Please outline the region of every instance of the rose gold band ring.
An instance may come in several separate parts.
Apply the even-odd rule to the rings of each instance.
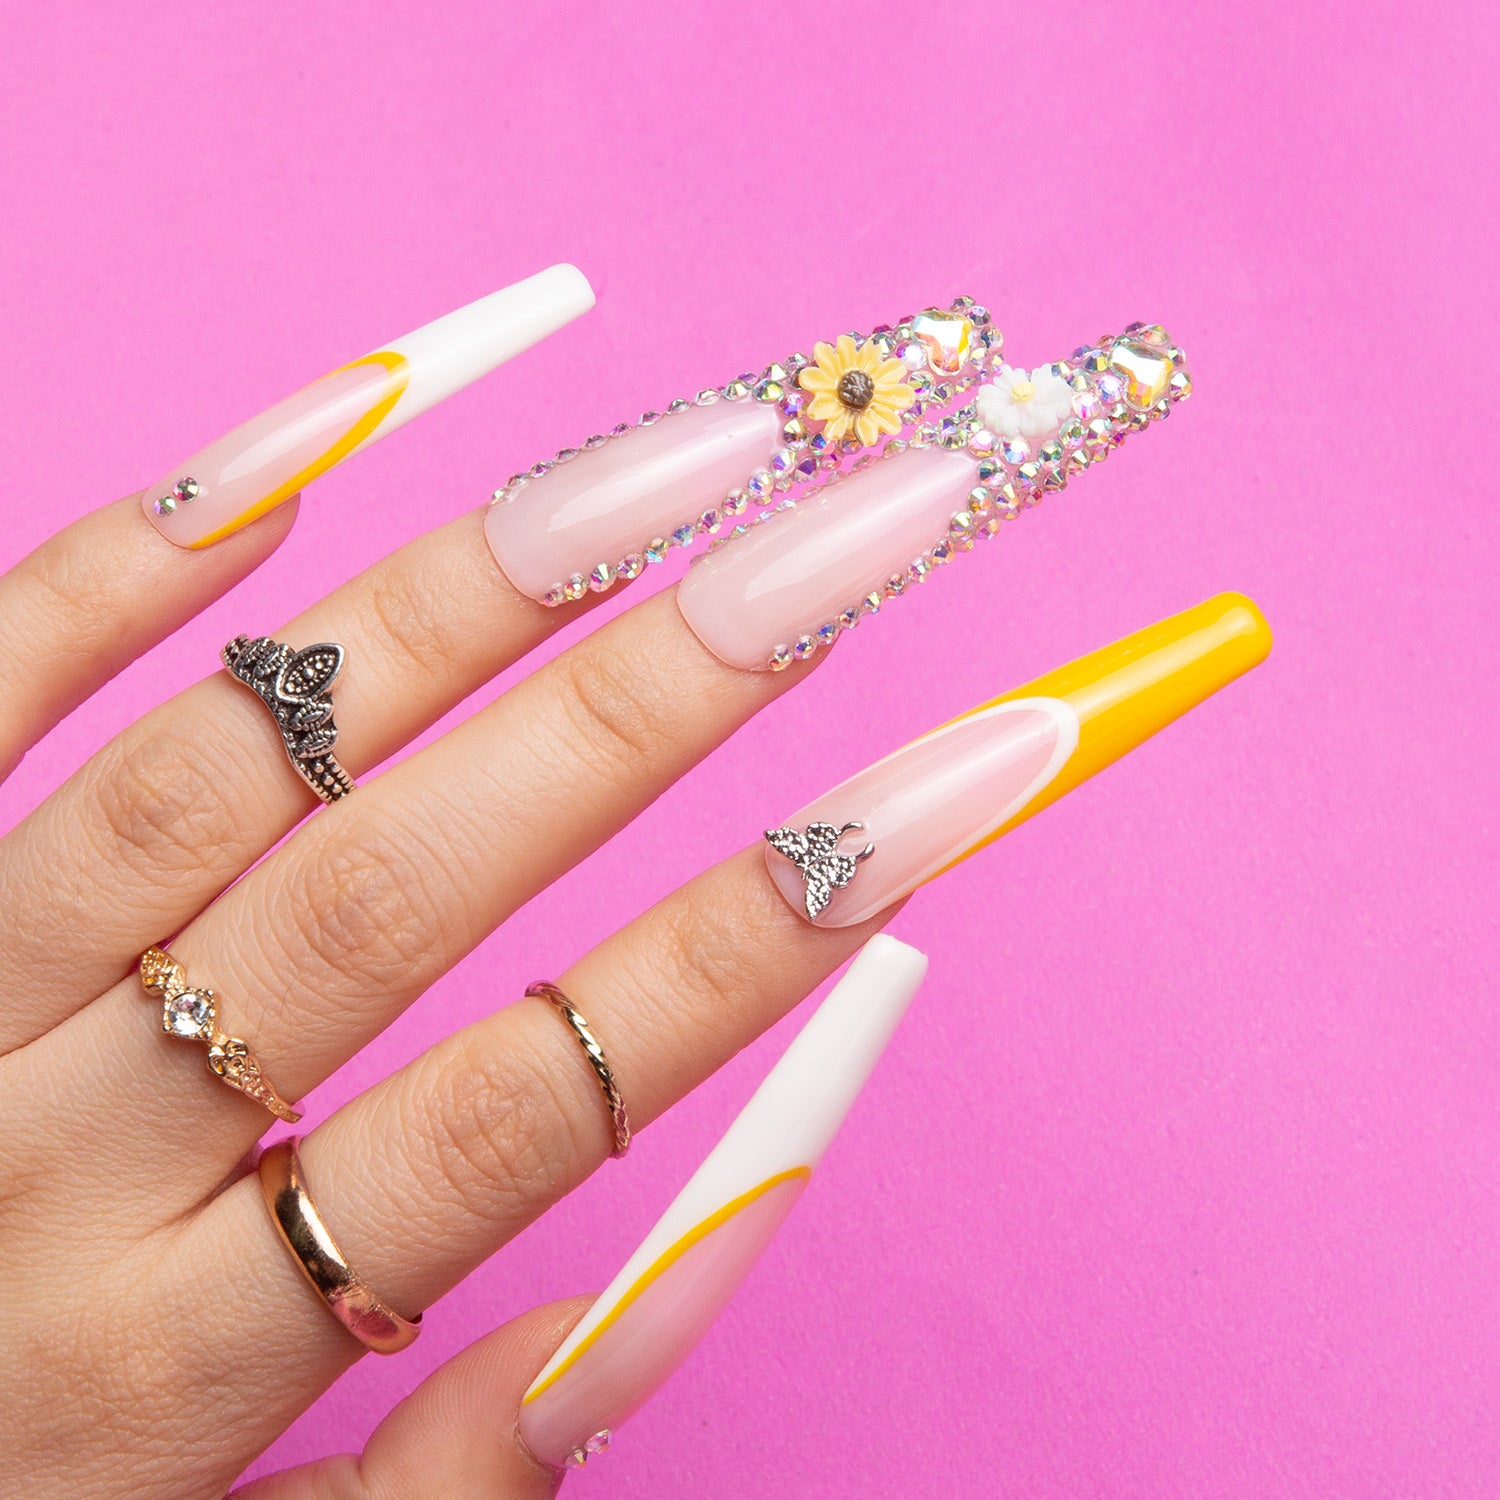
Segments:
[[[610,1117],[613,1136],[612,1156],[621,1158],[629,1148],[632,1133],[624,1101],[602,1048],[588,1024],[563,991],[554,983],[543,981],[531,984],[525,991],[527,998],[539,998],[548,1002],[569,1026],[583,1050],[596,1076]]]
[[[393,1354],[409,1346],[420,1333],[421,1315],[408,1320],[375,1295],[350,1266],[321,1218],[306,1186],[297,1149],[296,1136],[269,1147],[260,1158],[257,1175],[273,1224],[300,1270],[340,1323],[366,1347],[380,1354]]]

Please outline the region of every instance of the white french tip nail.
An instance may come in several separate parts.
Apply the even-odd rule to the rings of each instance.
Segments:
[[[926,974],[927,957],[899,940],[881,934],[870,940],[670,1207],[532,1383],[521,1406],[520,1433],[529,1450],[546,1464],[576,1466],[609,1445],[614,1429],[642,1406],[685,1360],[738,1289],[785,1219],[864,1085]]]
[[[148,519],[171,543],[192,549],[212,545],[275,508],[338,464],[498,367],[594,306],[594,293],[579,269],[562,263],[500,290],[397,339],[311,383],[177,465],[142,494],[142,508]]]

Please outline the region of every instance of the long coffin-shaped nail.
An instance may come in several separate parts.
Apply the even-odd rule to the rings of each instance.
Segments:
[[[932,308],[865,336],[848,334],[745,375],[598,434],[512,478],[496,494],[485,526],[492,550],[509,580],[528,596],[554,606],[637,576],[647,564],[780,502],[800,485],[857,461],[920,421],[929,408],[947,404],[991,373],[1002,342],[987,310],[961,297],[946,309]]]
[[[1254,602],[1228,592],[1133,634],[970,711],[886,757],[816,800],[766,836],[768,868],[779,890],[797,911],[820,925],[839,927],[862,922],[1032,816],[1261,661],[1270,652],[1271,632]]]
[[[743,1281],[786,1217],[856,1098],[926,973],[926,956],[889,936],[873,937],[803,1029],[703,1164],[623,1268],[539,1374],[523,1399],[518,1430],[533,1455],[554,1466],[578,1466],[608,1445],[614,1430],[645,1403],[686,1359]]]
[[[202,548],[223,539],[280,504],[341,461],[463,388],[588,310],[595,300],[589,283],[577,268],[563,263],[487,296],[320,378],[174,467],[142,495],[145,514],[166,538],[181,547]]]
[[[1106,456],[1130,434],[1164,417],[1192,390],[1182,353],[1159,326],[1132,325],[1124,334],[1078,351],[1069,360],[1028,370],[995,365],[969,405],[884,446],[878,461],[826,476],[789,509],[770,512],[699,559],[677,590],[681,612],[705,646],[726,663],[744,669],[778,669],[814,653],[951,560]]]

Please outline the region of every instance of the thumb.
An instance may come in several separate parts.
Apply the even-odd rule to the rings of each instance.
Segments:
[[[550,1500],[561,1484],[563,1473],[540,1464],[525,1451],[517,1436],[516,1421],[521,1399],[533,1379],[594,1299],[585,1296],[536,1308],[485,1336],[438,1369],[387,1415],[360,1454],[331,1457],[272,1475],[237,1492],[238,1500],[471,1500]]]

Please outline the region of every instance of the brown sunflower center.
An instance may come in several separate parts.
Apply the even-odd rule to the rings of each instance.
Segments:
[[[875,395],[875,385],[873,379],[865,370],[852,369],[844,372],[837,385],[837,397],[845,407],[855,411],[862,411],[870,405]]]

